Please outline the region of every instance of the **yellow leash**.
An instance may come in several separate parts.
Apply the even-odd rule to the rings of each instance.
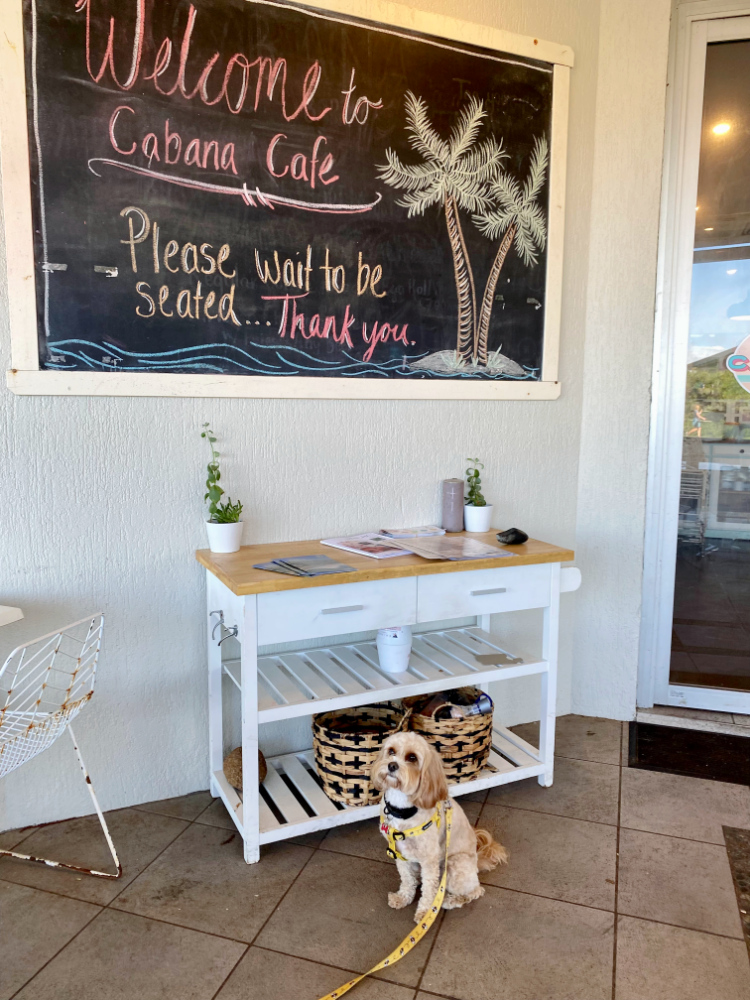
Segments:
[[[416,928],[384,959],[365,973],[344,984],[334,991],[320,998],[320,1000],[337,1000],[363,979],[377,971],[396,963],[413,949],[431,928],[441,908],[446,892],[448,852],[450,840],[452,812],[452,805],[449,799],[445,806],[446,839],[445,844],[445,859],[441,882],[428,913]],[[413,836],[422,831],[422,826],[404,832],[404,836],[409,835]]]

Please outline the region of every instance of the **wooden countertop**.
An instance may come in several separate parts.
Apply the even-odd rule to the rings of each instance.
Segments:
[[[412,554],[380,560],[323,545],[318,540],[271,543],[259,545],[242,546],[238,552],[229,554],[212,553],[209,549],[196,550],[196,559],[238,596],[333,585],[493,568],[511,568],[517,566],[570,561],[574,559],[574,551],[532,539],[521,545],[501,546],[496,539],[497,530],[486,533],[471,533],[470,537],[512,554],[509,558],[503,557],[457,561],[427,560]],[[356,571],[308,578],[289,576],[252,568],[255,564],[283,557],[324,554],[352,566]]]

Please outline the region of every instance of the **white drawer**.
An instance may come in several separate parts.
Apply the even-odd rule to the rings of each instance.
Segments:
[[[258,595],[258,645],[266,645],[303,639],[359,632],[397,625],[415,624],[416,618],[416,578],[404,578],[320,587]]]
[[[417,577],[417,622],[427,622],[476,615],[543,607],[549,605],[550,589],[550,566],[545,564],[510,568],[487,569]]]

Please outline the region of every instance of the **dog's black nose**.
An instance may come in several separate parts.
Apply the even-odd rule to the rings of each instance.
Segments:
[[[399,767],[398,763],[394,762],[390,762],[388,765],[388,770],[391,774],[392,773],[396,772],[399,768]]]

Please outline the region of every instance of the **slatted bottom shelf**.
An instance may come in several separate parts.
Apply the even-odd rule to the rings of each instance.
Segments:
[[[313,750],[268,759],[268,771],[260,798],[260,843],[265,844],[310,832],[337,826],[369,818],[378,814],[380,806],[343,807],[329,799],[323,791],[317,777]],[[545,769],[540,760],[538,750],[507,729],[496,725],[493,731],[493,748],[486,768],[473,781],[451,786],[451,796],[458,796],[524,778],[541,774]]]

